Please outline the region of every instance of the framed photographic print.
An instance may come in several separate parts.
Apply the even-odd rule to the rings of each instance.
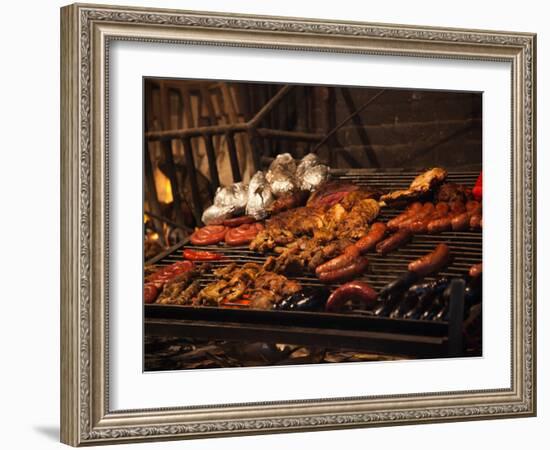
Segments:
[[[62,104],[62,342],[62,442],[72,445],[98,444],[527,416],[536,414],[535,351],[535,134],[536,36],[530,33],[436,28],[77,4],[61,8]]]

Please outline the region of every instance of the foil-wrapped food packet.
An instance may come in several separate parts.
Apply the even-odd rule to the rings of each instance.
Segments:
[[[265,218],[268,214],[267,208],[272,204],[275,199],[270,186],[266,178],[266,175],[261,171],[257,171],[250,181],[248,188],[248,199],[246,207],[246,214],[251,216],[258,220]]]
[[[311,168],[320,164],[321,164],[319,159],[317,155],[313,153],[309,153],[302,158],[296,169],[296,176],[298,179],[302,178],[307,171]]]
[[[302,190],[313,191],[320,187],[324,183],[329,179],[329,167],[323,164],[319,164],[307,169],[303,175],[300,179],[300,187]]]
[[[266,174],[266,178],[271,188],[272,193],[276,197],[284,196],[298,190],[299,184],[295,176],[297,167],[295,159],[288,153],[284,153],[277,156],[274,161],[270,165]]]
[[[310,191],[316,190],[321,185],[329,179],[329,167],[321,163],[317,155],[313,153],[310,153],[303,157],[297,167],[296,173],[296,177],[299,181],[300,185],[300,189]]]
[[[209,224],[232,217],[240,215],[244,212],[248,201],[248,186],[241,182],[240,182],[224,187],[219,187],[216,192],[214,199],[214,203],[203,212],[202,219],[203,223]]]
[[[276,156],[276,157],[271,163],[268,169],[268,174],[267,178],[270,183],[269,177],[269,173],[275,171],[279,171],[286,172],[292,174],[292,175],[296,173],[297,165],[295,160],[290,153],[284,153]]]

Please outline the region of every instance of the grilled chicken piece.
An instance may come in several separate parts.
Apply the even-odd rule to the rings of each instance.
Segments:
[[[206,271],[209,267],[206,263],[197,268],[179,275],[165,284],[162,291],[156,301],[159,304],[176,304],[178,305],[191,304],[193,300],[196,296],[200,289],[200,285],[196,279],[202,272]]]
[[[410,185],[408,189],[395,191],[380,197],[380,200],[389,203],[399,201],[416,199],[432,190],[436,186],[442,183],[447,178],[447,172],[445,169],[436,167],[428,170],[425,172],[417,176]]]
[[[257,309],[272,309],[273,305],[279,302],[280,298],[273,292],[267,289],[256,289],[251,292],[250,297],[250,308]]]
[[[374,191],[362,190],[356,190],[350,192],[336,192],[342,195],[337,202],[331,205],[323,204],[316,206],[308,206],[286,211],[275,216],[267,221],[266,228],[259,233],[250,245],[250,249],[260,252],[265,252],[281,246],[289,246],[302,237],[315,238],[321,245],[340,238],[360,238],[366,233],[369,223],[375,220],[379,213],[380,209],[378,202],[372,198]]]
[[[373,222],[381,211],[378,202],[373,199],[365,199],[356,202],[351,208],[337,224],[334,229],[335,235],[340,238],[354,239],[358,239],[366,235],[369,228],[369,224]]]
[[[354,207],[360,203],[370,200],[372,202],[378,204],[378,202],[374,202],[381,196],[381,192],[377,191],[378,190],[364,189],[362,188],[361,190],[355,191],[349,193],[344,197],[340,203],[346,211],[350,211]]]
[[[250,307],[257,309],[271,309],[273,305],[281,301],[282,299],[301,291],[302,287],[297,281],[290,280],[283,276],[275,273],[266,271],[260,274],[255,280],[253,289],[250,292]]]
[[[278,246],[285,246],[293,242],[299,237],[303,235],[313,236],[314,232],[325,227],[324,216],[324,211],[319,208],[302,207],[281,213],[268,220],[265,229],[258,233],[250,245],[250,249],[263,253]]]
[[[288,279],[282,275],[266,271],[259,275],[254,282],[254,289],[265,289],[275,293],[279,296],[286,297],[300,291],[302,286],[296,281]]]
[[[306,270],[314,272],[316,267],[338,255],[348,246],[353,242],[347,239],[341,239],[332,241],[327,243],[308,238],[301,238],[293,243],[289,246],[281,250],[281,254],[277,257],[269,256],[264,265],[264,269],[278,273],[299,274]]]
[[[198,294],[193,304],[218,306],[223,301],[235,301],[250,295],[251,307],[262,308],[270,308],[273,304],[290,295],[300,291],[302,287],[298,282],[289,280],[282,275],[268,271],[255,263],[247,263],[240,267],[234,263],[213,272],[219,279],[204,287]]]
[[[254,280],[261,269],[260,265],[253,263],[246,263],[241,268],[237,268],[237,265],[234,263],[213,272],[215,276],[222,278],[207,285],[198,293],[197,304],[202,305],[212,305],[217,306],[223,300],[230,301],[240,299]]]

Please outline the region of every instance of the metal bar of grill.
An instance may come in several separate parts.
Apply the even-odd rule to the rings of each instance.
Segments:
[[[398,319],[371,316],[368,312],[356,310],[345,314],[339,314],[246,310],[234,310],[223,308],[156,305],[145,305],[146,333],[186,337],[198,336],[202,337],[253,340],[269,339],[280,342],[314,345],[337,346],[341,348],[367,348],[371,350],[420,357],[431,357],[439,355],[456,356],[456,343],[449,344],[448,338],[451,327],[456,338],[458,323],[450,327],[446,321]],[[369,252],[369,271],[360,278],[377,290],[406,272],[409,262],[431,251],[439,242],[444,242],[450,247],[453,258],[452,264],[437,275],[452,278],[460,278],[465,276],[470,266],[482,261],[482,232],[446,232],[436,235],[415,235],[409,244],[385,256]],[[332,171],[333,178],[387,191],[406,188],[417,173],[398,170],[368,170]],[[245,247],[234,247],[222,245],[200,246],[200,249],[223,253],[225,259],[210,262],[212,269],[198,280],[203,286],[215,280],[212,270],[234,262],[240,265],[249,262],[263,264],[269,255],[257,253]],[[184,241],[147,262],[161,267],[182,260],[182,249],[195,247]],[[447,181],[473,186],[479,172],[475,171],[450,172]],[[298,281],[304,286],[325,286],[312,273],[304,273],[299,276],[287,277]],[[400,213],[400,209],[384,208],[378,220],[386,221]],[[449,319],[461,322],[462,318],[451,315]],[[332,284],[329,288],[334,288],[339,284]]]

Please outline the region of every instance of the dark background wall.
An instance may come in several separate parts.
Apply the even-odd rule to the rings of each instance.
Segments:
[[[368,166],[367,149],[372,152],[382,167],[412,167],[419,168],[434,165],[442,165],[446,167],[473,166],[481,165],[482,157],[482,94],[476,93],[406,90],[386,90],[358,116],[361,121],[350,121],[339,130],[334,144],[337,154],[338,165],[348,166],[347,160],[341,156],[343,152],[349,153],[364,166]],[[339,123],[351,114],[341,89],[334,89],[335,122]],[[377,93],[378,89],[354,89],[348,89],[355,105],[358,109]],[[318,105],[316,112],[320,117],[327,116],[324,105]],[[367,146],[361,137],[361,133],[368,138]],[[325,128],[330,128],[325,117]]]

